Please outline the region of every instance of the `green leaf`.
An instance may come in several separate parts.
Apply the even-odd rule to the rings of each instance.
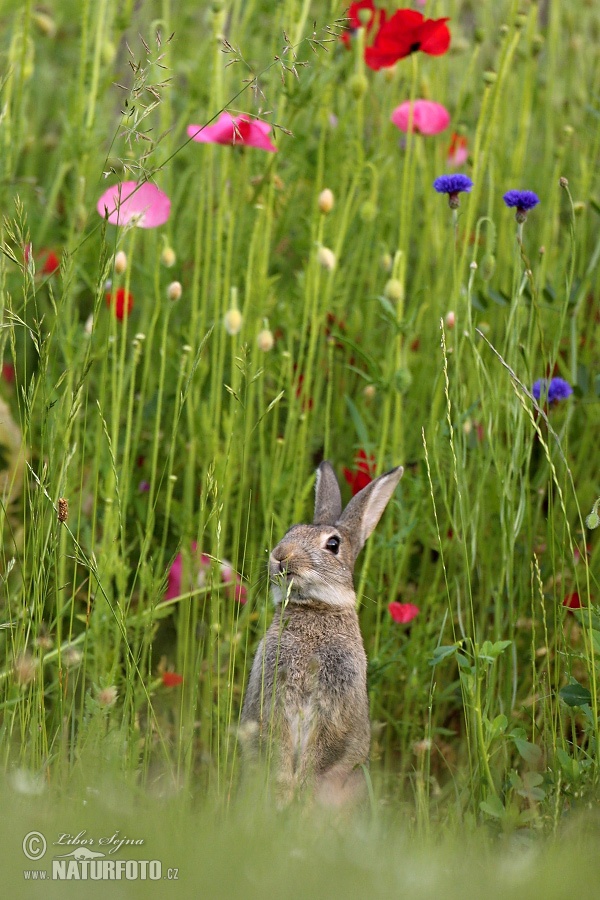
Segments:
[[[528,741],[513,736],[513,741],[517,750],[522,758],[531,766],[537,766],[541,762],[542,756],[542,751],[538,746]]]
[[[477,658],[489,662],[494,662],[497,657],[509,646],[511,645],[512,641],[498,641],[492,644],[489,640],[485,640],[477,652]]]
[[[460,644],[452,644],[454,645],[439,646],[435,648],[429,662],[430,666],[435,666],[443,660],[455,654]]]
[[[569,707],[579,707],[591,704],[591,694],[589,690],[580,684],[573,678],[571,683],[563,687],[559,692],[560,697]]]
[[[504,817],[505,813],[505,809],[500,799],[496,796],[492,796],[486,800],[480,802],[480,809],[491,817],[500,819]]]
[[[580,772],[580,766],[578,761],[570,756],[563,748],[557,748],[556,755],[563,771],[568,778],[575,781],[579,778]]]
[[[489,735],[490,740],[501,734],[503,734],[507,727],[508,721],[506,715],[502,714],[496,716],[492,722],[488,721]]]
[[[345,399],[358,436],[360,445],[366,450],[370,443],[366,427],[356,406],[347,394],[345,395]]]
[[[494,289],[488,288],[488,297],[496,304],[504,307],[510,305],[510,300],[505,296]]]

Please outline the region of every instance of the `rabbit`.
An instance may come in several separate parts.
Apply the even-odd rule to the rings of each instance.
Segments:
[[[343,512],[340,489],[332,465],[324,460],[317,469],[314,523],[293,525],[270,554],[269,571],[274,602],[278,610],[255,655],[241,713],[242,750],[245,762],[264,759],[274,777],[277,806],[284,807],[297,797],[311,796],[321,805],[338,808],[357,803],[367,795],[364,767],[368,765],[370,742],[369,708],[366,679],[367,661],[359,625],[352,572],[358,554],[376,526],[404,471],[400,466],[373,480],[352,498]]]

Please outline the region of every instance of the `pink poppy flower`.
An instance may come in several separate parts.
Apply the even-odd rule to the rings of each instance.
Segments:
[[[402,624],[406,624],[412,621],[419,613],[419,609],[415,604],[407,603],[392,602],[388,604],[388,610],[394,622]]]
[[[414,101],[412,117],[412,131],[427,135],[435,135],[446,129],[450,122],[450,116],[445,107],[438,103],[431,101],[418,99]],[[391,120],[402,132],[407,132],[409,128],[409,120],[411,108],[411,101],[406,101],[394,109],[391,116]]]
[[[226,586],[225,591],[226,596],[235,600],[243,605],[247,602],[247,590],[237,573],[235,573],[232,566],[227,560],[223,560],[220,565],[220,569],[222,581]]]
[[[189,585],[186,589],[182,589],[183,561],[183,556],[181,552],[177,554],[169,571],[168,575],[167,590],[164,597],[164,601],[176,598],[197,586],[198,587],[203,587],[206,580],[206,573],[210,570],[211,560],[209,556],[205,554],[196,555],[197,547],[196,542],[192,542],[192,550],[195,556],[197,571],[196,584]]]
[[[108,223],[123,226],[131,222],[142,228],[152,228],[160,226],[168,220],[170,213],[171,202],[167,195],[149,182],[142,183],[139,187],[135,181],[126,181],[114,185],[102,194],[97,203],[97,211],[104,218],[108,213]]]
[[[197,552],[197,543],[192,542],[193,559],[196,575],[191,584],[182,586],[183,562],[183,557],[181,552],[176,555],[168,574],[167,590],[164,597],[165,601],[176,598],[196,587],[201,588],[206,585],[207,574],[210,570],[213,560],[206,554]],[[232,564],[227,560],[223,559],[219,564],[222,583],[225,585],[225,594],[228,598],[233,599],[242,604],[247,602],[247,590],[240,577],[234,570]]]
[[[221,114],[216,122],[210,125],[204,126],[191,124],[187,129],[188,136],[197,142],[254,147],[270,152],[277,152],[277,148],[270,140],[271,125],[260,120],[244,114],[233,117],[226,111]]]
[[[455,132],[452,135],[448,152],[447,159],[448,165],[453,168],[457,168],[463,165],[467,160],[469,155],[468,142],[466,137]]]

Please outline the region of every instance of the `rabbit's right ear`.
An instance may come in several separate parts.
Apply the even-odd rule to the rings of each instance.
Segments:
[[[342,512],[342,500],[339,485],[333,468],[328,461],[323,461],[317,469],[315,491],[315,508],[313,524],[318,525],[334,525],[340,517]]]
[[[339,525],[347,529],[352,543],[355,559],[379,521],[403,473],[403,468],[399,466],[373,480],[353,497],[346,507],[339,521]]]

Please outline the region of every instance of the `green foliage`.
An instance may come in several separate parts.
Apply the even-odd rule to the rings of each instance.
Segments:
[[[599,66],[592,39],[600,24],[594,4],[449,4],[452,51],[439,59],[415,53],[387,72],[365,72],[355,41],[347,50],[338,38],[343,5],[312,2],[115,3],[66,2],[42,9],[23,3],[6,12],[1,40],[0,201],[0,357],[5,365],[0,390],[0,724],[3,769],[14,765],[58,788],[69,784],[80,764],[133,778],[145,790],[165,783],[227,804],[235,794],[240,763],[235,731],[251,658],[271,616],[265,565],[268,550],[292,523],[310,518],[315,464],[329,457],[341,477],[363,450],[378,472],[401,463],[407,471],[395,498],[357,565],[356,584],[369,667],[375,806],[406,803],[412,829],[424,834],[432,822],[491,822],[493,828],[557,830],[564,811],[598,784],[598,498],[597,456],[600,287]],[[454,216],[431,184],[448,166],[450,134],[401,136],[389,120],[393,108],[410,97],[428,97],[448,106],[454,130],[467,137],[473,189]],[[160,230],[114,227],[97,215],[96,201],[110,183],[146,177],[172,198],[171,218]],[[212,121],[224,108],[269,120],[279,152],[188,142],[187,125]],[[547,409],[533,401],[532,383],[552,373],[570,381],[575,395]],[[521,228],[501,201],[505,189],[534,188],[542,200]],[[105,297],[118,288],[135,295],[131,314],[118,321]],[[420,614],[405,626],[391,620],[389,602],[414,603]],[[324,187],[336,197],[329,213],[318,209]],[[173,281],[183,285],[180,300],[167,299]],[[60,269],[48,271],[50,249],[60,255]],[[128,256],[125,270],[114,265],[119,250]],[[223,326],[233,309],[240,330]],[[562,604],[576,593],[582,609]]]

